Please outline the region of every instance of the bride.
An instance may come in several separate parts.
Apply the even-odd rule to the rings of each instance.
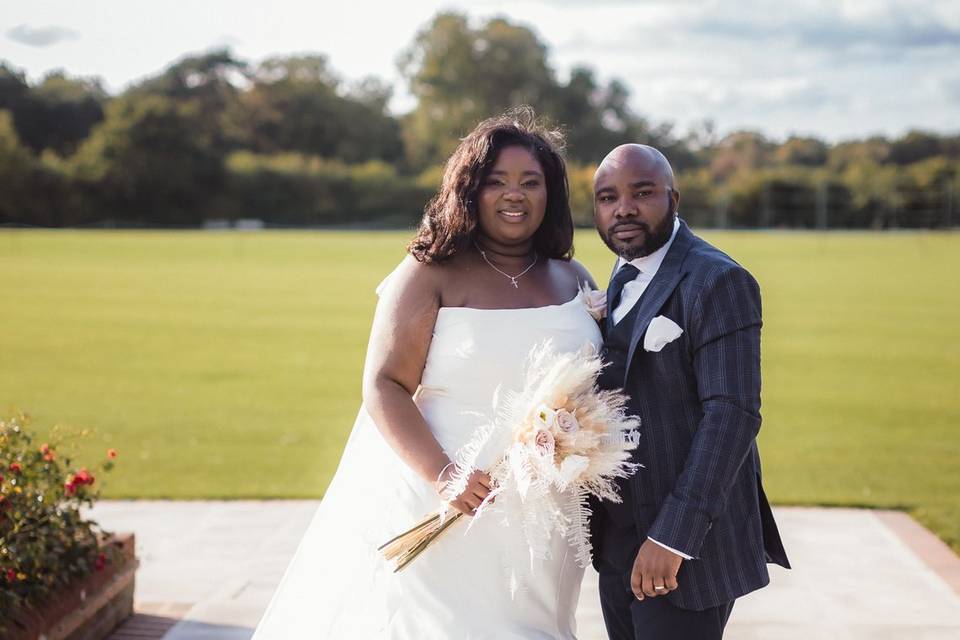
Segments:
[[[495,392],[521,388],[524,359],[531,347],[549,337],[557,350],[574,351],[602,341],[597,325],[577,294],[580,282],[597,288],[587,271],[571,258],[573,234],[565,166],[559,151],[559,138],[538,125],[531,110],[523,110],[483,122],[461,142],[447,163],[440,192],[430,201],[408,256],[381,285],[365,363],[362,406],[336,474],[254,636],[255,640],[315,638],[443,640],[575,638],[574,614],[583,573],[566,541],[557,533],[549,560],[536,562],[512,552],[522,534],[493,517],[479,517],[467,531],[467,520],[457,523],[402,572],[394,574],[375,549],[439,506],[439,495],[454,470],[451,461],[477,428],[489,420]],[[476,471],[452,505],[470,517],[492,487],[488,475]]]

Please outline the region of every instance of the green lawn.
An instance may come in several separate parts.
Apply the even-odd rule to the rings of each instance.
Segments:
[[[269,232],[253,233],[22,231],[0,231],[0,406],[29,410],[41,432],[57,422],[95,430],[78,450],[81,460],[99,458],[106,446],[119,449],[118,469],[106,480],[106,496],[159,498],[320,497],[331,476],[359,403],[361,367],[378,283],[401,258],[407,234],[356,232]],[[764,425],[760,439],[768,492],[778,504],[865,505],[908,509],[960,550],[960,240],[960,235],[931,233],[851,234],[720,232],[704,234],[755,273],[764,291]],[[610,257],[591,231],[578,236],[578,255],[601,280],[609,271]]]

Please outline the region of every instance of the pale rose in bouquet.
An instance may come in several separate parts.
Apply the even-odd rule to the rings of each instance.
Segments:
[[[599,390],[596,383],[603,362],[593,348],[576,353],[556,353],[549,341],[535,347],[528,356],[523,389],[494,399],[495,417],[456,455],[456,470],[443,495],[447,498],[440,510],[379,548],[386,559],[392,561],[398,572],[464,515],[450,507],[450,500],[464,491],[470,474],[479,469],[478,460],[497,460],[486,470],[495,486],[469,523],[492,512],[510,527],[514,526],[531,559],[548,558],[552,535],[564,535],[572,547],[581,566],[589,564],[592,549],[589,538],[589,496],[620,503],[615,480],[630,476],[639,466],[629,460],[638,443],[639,419],[626,413],[626,397],[621,391]]]

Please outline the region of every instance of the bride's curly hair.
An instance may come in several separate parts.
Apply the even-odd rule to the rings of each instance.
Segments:
[[[569,204],[569,188],[565,163],[562,156],[563,140],[561,133],[549,129],[539,122],[532,108],[524,106],[508,111],[503,115],[485,120],[463,139],[446,163],[441,187],[427,205],[416,236],[407,247],[410,254],[423,263],[443,262],[471,246],[476,240],[478,232],[477,194],[504,147],[521,146],[532,153],[543,169],[547,193],[546,215],[533,237],[533,246],[539,255],[548,258],[568,260],[573,256],[573,222]]]

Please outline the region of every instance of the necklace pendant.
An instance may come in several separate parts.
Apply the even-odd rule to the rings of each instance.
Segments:
[[[534,250],[534,258],[530,265],[528,266],[521,272],[515,276],[506,273],[500,269],[492,262],[488,259],[485,251],[475,242],[475,245],[481,257],[493,270],[509,279],[512,286],[517,289],[519,288],[517,279],[529,272],[536,264],[539,256]]]

